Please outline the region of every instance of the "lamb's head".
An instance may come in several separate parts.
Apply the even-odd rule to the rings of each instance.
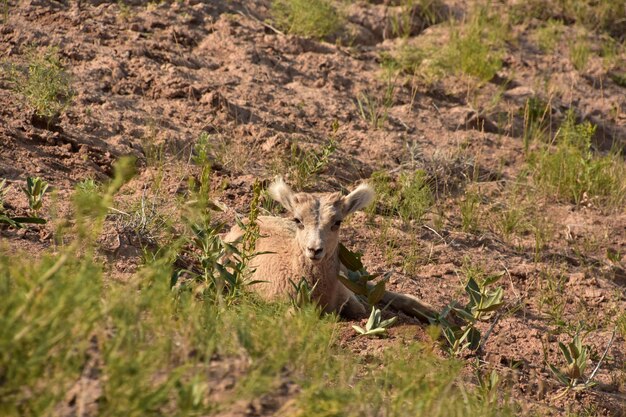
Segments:
[[[319,262],[326,257],[335,254],[339,241],[339,231],[342,220],[350,214],[365,207],[371,203],[375,195],[371,186],[364,184],[359,186],[347,196],[343,196],[339,193],[314,194],[306,193],[294,193],[291,189],[280,177],[269,188],[270,195],[288,210],[296,227],[296,240],[305,257],[312,262]]]

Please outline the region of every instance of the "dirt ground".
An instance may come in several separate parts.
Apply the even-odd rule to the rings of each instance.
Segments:
[[[610,80],[601,64],[593,58],[584,74],[574,69],[566,56],[542,54],[531,42],[528,23],[513,27],[519,40],[508,46],[502,69],[471,103],[460,85],[446,84],[414,91],[407,85],[399,85],[385,128],[375,129],[360,117],[354,100],[363,90],[381,94],[380,53],[391,50],[402,40],[384,36],[384,5],[354,7],[347,16],[360,35],[351,45],[310,40],[277,33],[262,23],[269,13],[268,1],[189,1],[121,7],[117,1],[10,1],[9,20],[0,26],[0,56],[9,62],[22,63],[28,46],[56,46],[71,75],[74,96],[72,104],[53,127],[34,123],[33,113],[6,80],[0,80],[0,177],[9,180],[6,208],[16,215],[26,214],[28,207],[20,190],[27,176],[40,176],[52,185],[55,212],[60,216],[70,212],[69,196],[75,183],[89,177],[103,182],[112,174],[112,163],[123,154],[138,157],[139,175],[122,191],[121,204],[139,200],[146,193],[147,185],[161,175],[164,207],[185,193],[188,176],[198,175],[188,156],[202,132],[210,133],[217,152],[213,175],[215,198],[229,208],[227,214],[246,212],[255,178],[269,180],[282,169],[276,163],[290,154],[293,143],[304,149],[320,149],[331,136],[338,143],[330,164],[306,190],[321,191],[348,189],[381,168],[395,173],[420,167],[449,181],[440,212],[427,217],[424,226],[412,229],[393,224],[397,252],[390,256],[378,237],[380,218],[358,213],[348,224],[343,235],[346,246],[364,252],[363,260],[369,271],[391,271],[390,289],[414,295],[439,308],[454,299],[464,300],[460,272],[469,260],[491,272],[504,272],[505,301],[517,310],[498,318],[479,358],[506,377],[513,396],[531,413],[626,416],[626,342],[619,332],[595,377],[600,384],[593,389],[556,398],[560,386],[545,364],[561,361],[556,341],[568,341],[568,333],[580,320],[588,326],[586,342],[593,347],[592,364],[596,364],[610,340],[615,318],[626,310],[626,209],[607,213],[591,201],[578,207],[544,198],[533,199],[529,209],[541,213],[553,234],[536,257],[533,237],[525,233],[504,239],[485,218],[480,233],[461,232],[459,206],[464,191],[458,186],[474,174],[472,185],[491,201],[507,198],[507,186],[525,169],[521,131],[526,98],[545,93],[541,85],[547,77],[558,89],[551,106],[555,122],[563,119],[567,109],[575,106],[578,118],[599,125],[594,140],[599,151],[626,144],[626,90]],[[400,325],[391,329],[388,340],[357,338],[351,330],[352,322],[342,323],[342,345],[360,355],[377,354],[389,344],[429,339],[424,324],[401,315]],[[127,238],[112,218],[102,241],[114,277],[121,279],[134,272],[141,260],[139,243]],[[36,254],[54,247],[54,223],[21,230],[0,227],[0,235],[10,248]],[[498,91],[503,95],[496,106],[478,116],[476,108],[483,108]],[[449,12],[462,13],[466,7],[462,2],[449,3]],[[506,127],[495,126],[500,114],[512,115]],[[559,324],[545,312],[560,308]],[[438,28],[426,28],[420,36],[433,36]],[[413,256],[417,259],[409,269],[403,259]],[[607,260],[606,251],[620,255],[618,260]],[[287,388],[279,405],[294,393]],[[485,333],[492,323],[483,323]]]

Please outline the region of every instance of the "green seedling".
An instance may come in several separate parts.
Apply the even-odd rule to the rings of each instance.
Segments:
[[[49,186],[47,182],[38,177],[27,177],[27,187],[23,190],[28,198],[29,206],[35,213],[42,208],[43,202],[43,197]]]
[[[313,297],[313,292],[317,284],[314,284],[312,287],[303,276],[297,283],[290,279],[289,281],[292,286],[294,291],[292,296],[290,294],[290,300],[293,307],[297,310],[299,310],[306,306],[310,305],[315,304]]]
[[[567,387],[567,389],[582,390],[596,385],[596,383],[589,380],[579,383],[579,381],[583,379],[589,355],[589,346],[584,345],[577,334],[567,346],[559,341],[559,347],[567,363],[566,368],[560,369],[552,364],[547,364],[557,380]]]
[[[397,316],[387,320],[382,320],[382,315],[380,310],[372,306],[372,311],[364,329],[359,326],[353,325],[353,329],[363,336],[382,336],[387,334],[387,329],[391,326],[397,321]]]
[[[365,270],[361,260],[362,254],[352,252],[340,243],[339,246],[339,257],[340,261],[346,268],[347,276],[339,275],[338,278],[340,282],[357,295],[365,298],[369,305],[373,306],[380,302],[385,293],[385,285],[390,276],[390,273],[383,274],[382,279],[375,284],[372,283],[373,280],[381,276],[381,274],[370,274]]]
[[[499,273],[488,276],[480,283],[471,276],[464,288],[470,299],[466,306],[462,307],[455,302],[448,305],[435,317],[426,316],[430,323],[441,327],[442,333],[448,344],[452,353],[458,354],[467,349],[474,351],[480,347],[481,333],[474,325],[481,319],[488,318],[489,314],[500,308],[503,304],[503,288],[499,287],[492,291],[489,287],[500,279],[504,273]]]
[[[465,288],[466,293],[470,296],[470,301],[466,307],[466,311],[469,311],[476,320],[480,320],[486,314],[494,311],[500,308],[503,304],[503,287],[498,287],[494,290],[489,289],[488,287],[498,281],[504,274],[504,272],[487,276],[484,281],[480,284],[473,278],[470,278]]]

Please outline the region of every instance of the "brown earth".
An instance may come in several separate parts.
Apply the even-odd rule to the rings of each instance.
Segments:
[[[545,312],[562,303],[562,320],[573,326],[582,319],[591,331],[585,341],[594,347],[593,366],[609,342],[615,317],[626,310],[626,210],[607,213],[591,201],[579,207],[536,197],[527,209],[544,217],[552,236],[535,258],[534,238],[527,233],[505,238],[487,218],[477,234],[461,232],[458,203],[463,197],[461,185],[477,173],[474,184],[492,203],[507,200],[508,185],[525,167],[521,135],[525,99],[546,93],[541,86],[546,77],[556,89],[552,103],[553,119],[562,120],[567,109],[574,106],[579,118],[597,123],[596,145],[601,151],[626,142],[626,96],[623,88],[612,82],[596,56],[583,74],[575,70],[565,55],[545,55],[530,41],[531,24],[514,26],[519,42],[509,45],[503,68],[471,104],[461,86],[447,81],[436,87],[413,90],[407,85],[399,86],[384,129],[374,129],[359,116],[354,97],[364,91],[383,94],[379,57],[402,40],[385,38],[385,5],[352,7],[349,18],[358,36],[350,47],[279,34],[260,22],[268,16],[267,1],[164,2],[158,5],[132,5],[126,14],[117,2],[98,1],[68,2],[29,0],[10,3],[9,20],[0,27],[0,52],[4,60],[20,64],[27,47],[56,45],[71,75],[76,96],[58,124],[50,127],[33,123],[33,112],[5,81],[0,81],[0,177],[8,180],[7,208],[15,215],[26,214],[28,207],[20,190],[29,174],[48,180],[56,195],[54,207],[60,217],[70,212],[68,198],[75,183],[88,178],[106,181],[117,158],[128,154],[138,157],[140,173],[123,191],[119,207],[130,207],[160,178],[159,210],[173,209],[175,197],[185,196],[188,178],[199,173],[190,161],[190,151],[203,131],[213,135],[215,154],[213,181],[216,198],[233,212],[246,212],[254,178],[269,179],[282,170],[278,162],[290,154],[292,143],[305,149],[318,149],[332,136],[338,144],[330,165],[307,189],[321,191],[349,187],[380,169],[399,171],[421,168],[434,175],[445,190],[440,213],[433,213],[417,234],[398,223],[391,228],[397,247],[390,256],[379,236],[381,218],[359,214],[350,221],[343,236],[346,245],[364,252],[364,262],[370,271],[392,271],[391,289],[415,295],[440,308],[455,298],[463,300],[459,274],[468,259],[492,272],[504,271],[505,300],[517,310],[498,319],[479,358],[507,376],[514,396],[529,410],[553,416],[592,410],[598,415],[626,416],[626,347],[622,334],[617,336],[596,376],[599,388],[554,399],[560,387],[547,368],[543,357],[553,364],[560,361],[556,342],[569,338]],[[113,216],[101,241],[114,276],[122,279],[135,271],[140,261],[140,245]],[[361,355],[377,355],[387,344],[429,339],[424,326],[412,318],[401,316],[401,324],[391,330],[389,339],[375,340],[355,337],[350,322],[342,323],[342,345]],[[54,246],[54,223],[21,231],[0,227],[0,235],[10,248],[36,254]],[[269,415],[298,391],[288,386],[268,404],[243,404],[240,415]],[[557,277],[558,296],[546,300],[549,275]],[[490,111],[480,112],[493,95],[503,88],[502,100]],[[496,126],[498,114],[512,114],[509,126]],[[450,2],[449,12],[462,13],[467,6]],[[418,36],[436,36],[438,27],[431,27]],[[606,251],[622,254],[618,261],[608,261]],[[416,259],[410,268],[405,263],[408,256]]]

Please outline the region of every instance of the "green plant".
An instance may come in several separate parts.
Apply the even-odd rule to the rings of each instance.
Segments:
[[[282,174],[287,173],[290,180],[294,183],[296,187],[302,189],[317,181],[318,175],[324,172],[331,161],[331,159],[337,148],[337,142],[331,137],[326,144],[318,151],[314,149],[303,149],[296,143],[292,143],[289,154],[286,158],[282,158],[275,163],[274,171],[278,174]]]
[[[73,94],[69,76],[63,66],[59,57],[57,48],[48,48],[39,52],[32,50],[27,53],[28,61],[25,69],[14,65],[9,66],[9,77],[15,91],[24,96],[28,105],[34,109],[36,115],[45,119],[49,124],[62,113],[70,104]]]
[[[565,28],[563,21],[552,19],[548,19],[545,25],[538,28],[535,34],[535,40],[542,51],[548,53],[553,52],[560,41]]]
[[[324,38],[337,32],[343,22],[337,11],[330,1],[326,0],[272,0],[271,7],[272,18],[278,28],[288,33],[300,36],[316,38]]]
[[[546,145],[529,156],[529,163],[533,179],[538,188],[547,195],[556,197],[557,199],[572,202],[578,205],[585,201],[600,200],[605,207],[620,207],[626,198],[626,167],[620,152],[616,150],[605,156],[597,156],[592,152],[591,143],[595,130],[595,126],[588,122],[577,124],[573,112],[570,112],[566,120],[560,128],[555,137],[557,142],[554,148]]]
[[[30,209],[36,213],[42,208],[43,202],[43,197],[48,188],[48,183],[44,180],[38,177],[27,177],[27,186],[23,190],[28,198],[29,205]]]
[[[388,116],[389,109],[392,104],[392,97],[386,92],[382,99],[375,95],[365,92],[361,92],[356,99],[356,104],[360,117],[365,121],[369,123],[372,128],[377,129],[383,128]]]
[[[365,269],[361,261],[362,254],[353,252],[346,248],[343,244],[339,243],[338,249],[340,263],[346,267],[347,276],[339,275],[338,278],[340,282],[357,295],[365,298],[370,306],[374,306],[381,300],[385,292],[385,285],[391,274],[389,273],[383,275],[382,279],[378,281],[374,286],[371,282],[382,274],[369,274]]]
[[[486,378],[485,376],[477,366],[476,371],[476,375],[479,389],[479,393],[484,400],[490,403],[492,403],[497,400],[497,390],[499,386],[499,377],[495,369],[490,372]]]
[[[588,345],[583,345],[578,333],[567,346],[561,342],[557,343],[566,361],[566,367],[562,370],[552,364],[548,364],[549,368],[558,380],[569,389],[580,390],[594,386],[596,383],[589,380],[583,383],[580,383],[584,376],[590,349]]]
[[[581,72],[585,70],[587,66],[589,59],[591,55],[591,50],[588,42],[585,37],[580,37],[570,45],[570,59],[575,69]]]
[[[315,304],[313,298],[313,292],[317,284],[311,286],[303,276],[297,283],[290,279],[289,281],[293,288],[293,294],[290,294],[290,300],[293,307],[297,310],[299,310],[306,306],[310,305]]]
[[[456,302],[449,304],[434,317],[427,317],[430,323],[441,327],[442,334],[447,342],[451,352],[458,355],[466,349],[474,351],[480,347],[481,337],[480,331],[475,326],[478,321],[489,318],[491,314],[503,306],[503,287],[489,288],[500,279],[504,273],[486,275],[480,268],[470,264],[465,266],[465,273],[468,278],[468,282],[465,286],[465,292],[469,297],[469,301],[463,308]]]
[[[548,133],[551,111],[551,107],[550,103],[546,102],[538,96],[534,96],[527,99],[524,109],[524,123],[523,142],[526,155],[529,153],[531,144],[538,140],[542,141],[546,138]]]
[[[395,182],[389,174],[383,171],[377,171],[372,174],[371,182],[375,188],[378,200],[378,204],[374,206],[369,210],[375,210],[386,216],[398,216],[406,223],[413,221],[419,223],[430,208],[435,200],[428,182],[428,178],[426,172],[422,170],[417,170],[412,172],[407,172],[401,173]]]
[[[391,326],[397,321],[397,317],[393,317],[390,319],[382,320],[382,315],[381,310],[372,307],[372,311],[364,329],[359,326],[353,325],[353,329],[363,336],[382,336],[387,333],[387,329]]]
[[[465,197],[460,204],[461,222],[462,230],[465,232],[474,232],[478,230],[478,225],[480,218],[480,209],[481,197],[479,194],[471,192],[466,192]]]

